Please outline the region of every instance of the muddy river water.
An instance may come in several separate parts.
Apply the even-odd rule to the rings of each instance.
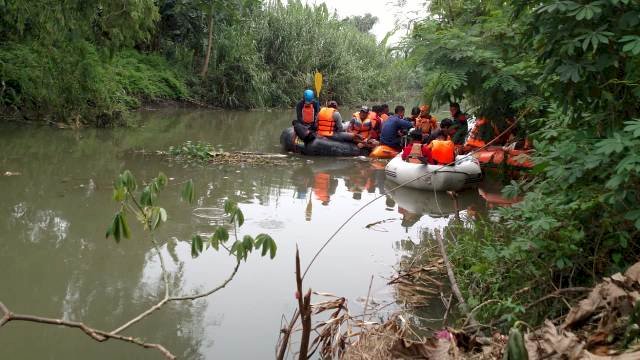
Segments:
[[[215,286],[230,274],[235,260],[224,253],[207,252],[196,259],[191,257],[189,240],[194,233],[208,234],[222,220],[224,199],[236,200],[247,218],[241,234],[270,233],[279,247],[275,260],[252,254],[228,287],[204,300],[171,304],[125,332],[166,346],[182,359],[272,359],[282,315],[290,315],[295,308],[294,253],[298,245],[304,265],[330,235],[353,211],[395,185],[385,181],[383,165],[364,159],[333,159],[290,157],[288,166],[190,166],[153,154],[153,150],[163,150],[188,140],[210,142],[225,151],[239,150],[280,153],[279,134],[290,122],[292,112],[232,112],[174,109],[139,112],[140,128],[63,130],[6,124],[0,126],[0,300],[14,311],[81,321],[101,329],[112,329],[156,302],[163,290],[159,262],[146,235],[132,220],[133,236],[118,243],[105,239],[105,231],[117,207],[112,198],[112,182],[123,169],[130,169],[139,180],[152,178],[162,170],[171,180],[159,200],[170,216],[158,233],[170,272],[173,292],[190,293]],[[393,289],[384,285],[401,257],[406,255],[405,244],[420,241],[421,229],[445,226],[454,217],[455,206],[448,194],[435,195],[411,190],[398,190],[381,198],[356,217],[324,251],[310,271],[305,284],[316,290],[347,296],[352,312],[360,311],[373,274],[372,297],[377,304],[395,300]],[[14,321],[0,330],[0,359],[158,359],[158,353],[121,342],[96,343],[77,330]],[[487,206],[475,189],[460,194],[457,207],[464,213],[469,206],[482,212]],[[180,183],[192,177],[197,192],[194,207],[179,201]]]

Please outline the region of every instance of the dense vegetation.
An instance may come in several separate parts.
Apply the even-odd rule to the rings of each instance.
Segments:
[[[369,32],[376,19],[370,16],[339,19],[324,6],[308,6],[293,0],[286,6],[279,1],[264,3],[258,0],[147,0],[89,1],[9,0],[0,2],[0,105],[5,113],[12,110],[29,118],[65,122],[107,124],[125,110],[139,106],[141,101],[178,100],[190,99],[220,107],[275,107],[290,106],[301,97],[302,89],[312,86],[312,74],[319,69],[325,76],[326,95],[341,102],[351,103],[398,94],[386,84],[392,83],[394,57],[384,44],[379,44]]]
[[[472,306],[485,303],[480,310],[480,318],[511,320],[522,318],[535,322],[545,316],[551,318],[564,307],[556,296],[531,308],[526,306],[559,288],[589,285],[600,276],[613,273],[636,261],[640,252],[639,236],[640,224],[640,73],[640,2],[632,0],[564,1],[433,1],[430,6],[431,16],[417,25],[406,43],[413,64],[425,70],[425,97],[436,102],[461,99],[476,115],[486,116],[496,124],[515,113],[534,140],[537,165],[531,177],[506,187],[505,193],[512,195],[528,190],[522,203],[496,212],[491,218],[475,222],[470,226],[454,226],[448,237],[458,243],[450,250]]]

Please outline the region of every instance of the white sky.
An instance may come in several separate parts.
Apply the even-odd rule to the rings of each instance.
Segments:
[[[342,18],[355,15],[361,16],[368,13],[378,17],[378,21],[372,30],[379,42],[389,31],[392,31],[396,25],[401,25],[403,28],[396,32],[389,43],[395,43],[407,32],[406,27],[411,21],[419,18],[423,18],[426,7],[426,0],[304,0],[310,4],[318,4],[325,3],[330,11],[337,10],[338,16]]]

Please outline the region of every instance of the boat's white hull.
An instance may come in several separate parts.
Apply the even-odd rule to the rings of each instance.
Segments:
[[[411,163],[402,160],[399,154],[387,164],[385,171],[387,179],[391,180],[399,184],[407,183],[406,186],[415,189],[437,191],[457,191],[465,188],[477,186],[482,178],[482,174],[480,166],[477,160],[470,156],[457,156],[455,166],[428,165]]]

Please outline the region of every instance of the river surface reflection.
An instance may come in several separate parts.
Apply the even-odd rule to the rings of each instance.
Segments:
[[[169,305],[126,332],[164,345],[184,359],[249,359],[272,358],[282,314],[291,314],[295,306],[294,255],[297,244],[305,264],[336,228],[357,209],[377,196],[384,195],[355,218],[324,251],[308,275],[306,284],[315,290],[331,292],[349,298],[352,311],[358,312],[361,306],[356,299],[366,296],[370,278],[374,274],[373,297],[378,302],[393,301],[393,289],[384,286],[395,265],[406,252],[400,243],[420,241],[421,229],[446,226],[457,210],[483,211],[487,206],[476,190],[460,194],[456,205],[450,196],[402,189],[386,194],[393,184],[384,182],[384,164],[366,159],[332,159],[291,157],[289,166],[188,166],[148,153],[190,140],[210,142],[227,151],[240,150],[279,153],[279,133],[290,121],[290,112],[228,112],[177,109],[140,112],[141,128],[79,131],[0,125],[0,175],[9,172],[20,175],[0,177],[0,300],[17,312],[82,321],[102,329],[114,328],[156,302],[162,291],[159,263],[148,240],[135,224],[132,238],[117,244],[103,236],[117,205],[112,200],[112,181],[123,169],[130,169],[139,180],[152,178],[161,170],[172,180],[159,200],[169,213],[169,221],[160,231],[162,251],[172,275],[170,280],[175,293],[189,293],[217,285],[231,273],[234,259],[210,251],[196,259],[191,258],[189,240],[193,233],[209,234],[222,221],[224,199],[237,200],[247,219],[241,234],[269,233],[278,242],[278,254],[274,260],[253,255],[226,289],[204,300]],[[100,345],[78,331],[25,323],[12,323],[0,329],[0,359],[158,359],[156,352],[113,341]],[[195,209],[179,201],[180,183],[194,178],[197,195]]]

